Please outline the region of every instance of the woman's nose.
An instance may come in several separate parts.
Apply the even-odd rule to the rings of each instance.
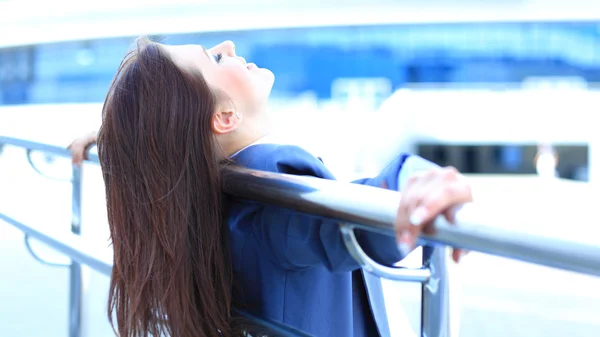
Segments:
[[[229,56],[235,56],[235,43],[234,45],[233,41],[227,40],[222,43],[224,49]]]
[[[224,41],[213,47],[209,50],[213,53],[222,53],[226,55],[226,56],[235,57],[235,45],[232,41],[228,40]]]

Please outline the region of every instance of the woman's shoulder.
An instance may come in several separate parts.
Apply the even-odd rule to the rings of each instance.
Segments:
[[[252,169],[275,172],[304,175],[312,175],[321,176],[325,178],[332,178],[331,174],[319,159],[303,148],[295,145],[287,145],[264,143],[250,146],[236,154],[232,159],[236,164]]]

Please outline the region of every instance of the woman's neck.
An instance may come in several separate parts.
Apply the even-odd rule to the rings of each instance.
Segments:
[[[242,139],[222,139],[222,141],[219,141],[221,148],[226,156],[230,157],[244,149],[258,142],[262,139],[268,135],[266,134],[262,134],[249,137],[245,137]]]

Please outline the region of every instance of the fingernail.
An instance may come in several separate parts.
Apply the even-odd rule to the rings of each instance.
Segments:
[[[411,250],[412,251],[410,246],[408,244],[404,243],[398,243],[397,246],[403,258],[410,254]]]
[[[409,220],[412,225],[416,226],[420,226],[424,220],[427,216],[427,209],[423,207],[417,207],[411,214]]]

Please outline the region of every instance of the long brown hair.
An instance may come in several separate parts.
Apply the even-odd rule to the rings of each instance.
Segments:
[[[169,335],[175,337],[227,337],[240,334],[231,317],[232,301],[232,273],[229,255],[228,232],[223,219],[224,196],[221,191],[219,151],[211,127],[211,118],[218,104],[217,96],[200,74],[178,68],[159,44],[141,37],[122,63],[108,93],[103,109],[103,121],[98,140],[98,150],[105,183],[109,224],[114,253],[114,265],[111,276],[108,312],[113,328],[115,315],[118,334],[122,337],[154,336]]]

